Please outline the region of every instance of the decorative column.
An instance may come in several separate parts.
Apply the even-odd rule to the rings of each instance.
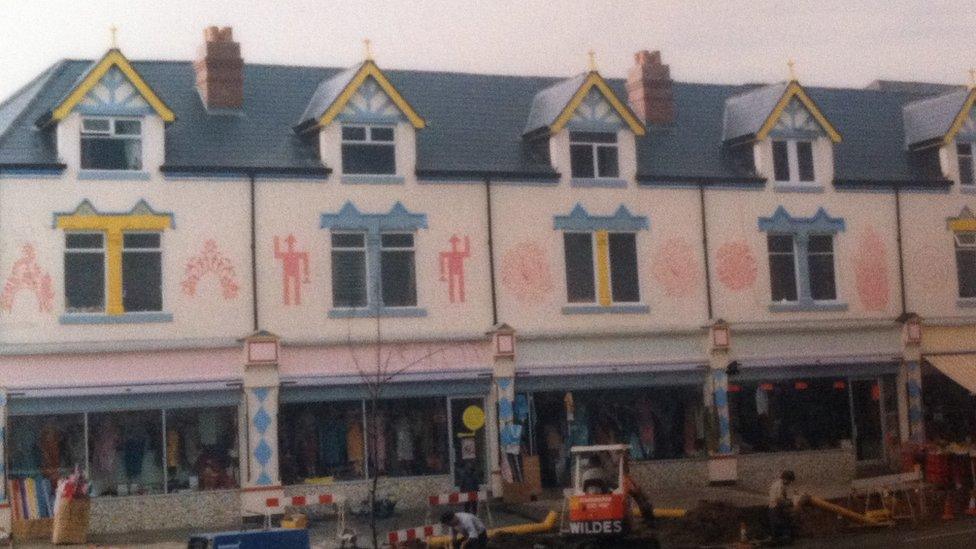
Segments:
[[[705,396],[707,409],[711,412],[714,419],[715,443],[714,448],[709,448],[708,474],[710,484],[734,484],[737,480],[737,460],[732,451],[731,432],[728,398],[728,375],[726,369],[730,361],[730,329],[727,323],[718,318],[709,328],[709,364]]]
[[[493,494],[499,497],[502,493],[502,479],[511,483],[512,477],[507,454],[519,452],[520,437],[514,421],[515,330],[506,324],[498,324],[491,330],[492,341],[493,369],[490,410],[497,411],[497,422],[491,422],[487,435],[489,459],[491,471],[489,485]]]
[[[924,421],[922,403],[921,353],[922,335],[922,320],[916,313],[906,313],[901,319],[903,323],[902,329],[903,357],[902,368],[907,394],[908,438],[912,443],[921,444],[925,442]]]
[[[0,388],[0,526],[5,532],[11,533],[12,519],[10,503],[7,492],[7,463],[6,458],[7,454],[6,450],[7,428],[7,408],[8,400],[5,388]]]
[[[265,331],[260,331],[245,338],[244,399],[246,409],[247,439],[246,463],[241,463],[241,469],[246,476],[242,480],[242,515],[262,514],[267,506],[267,499],[283,497],[283,492],[279,477],[278,440],[278,397],[280,385],[278,367],[280,340],[277,336]]]

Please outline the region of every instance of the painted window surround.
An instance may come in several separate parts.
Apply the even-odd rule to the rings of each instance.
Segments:
[[[394,138],[396,173],[385,175],[359,174],[344,174],[342,170],[342,140],[341,133],[342,121],[337,121],[321,128],[319,132],[319,152],[323,165],[334,168],[332,177],[338,177],[340,183],[347,184],[390,185],[400,185],[406,183],[416,172],[416,129],[405,120],[392,120],[382,124],[377,121],[370,122],[360,121],[347,121],[347,123],[357,125],[370,124],[394,127]]]
[[[632,131],[627,128],[617,129],[618,168],[619,178],[572,178],[569,130],[565,128],[549,138],[549,146],[551,162],[554,170],[561,175],[561,183],[575,188],[624,188],[635,185],[637,171],[636,148],[636,139]]]
[[[758,230],[765,233],[792,235],[794,239],[798,298],[796,302],[774,302],[769,305],[770,312],[827,311],[845,311],[849,306],[840,299],[841,288],[837,286],[838,299],[826,301],[816,301],[811,296],[808,259],[808,244],[810,235],[834,235],[845,230],[845,219],[831,217],[821,206],[812,217],[792,217],[783,206],[779,206],[771,217],[763,217],[758,219]],[[836,241],[835,237],[834,254],[835,268],[838,263]]]
[[[119,213],[102,213],[97,211],[89,201],[85,200],[72,212],[54,213],[53,227],[65,231],[103,232],[105,237],[106,271],[106,309],[104,313],[65,313],[59,317],[60,324],[70,325],[87,324],[120,324],[169,322],[173,320],[172,314],[164,311],[142,312],[126,312],[123,305],[122,286],[122,259],[123,237],[124,232],[145,231],[162,232],[175,227],[174,214],[166,212],[156,212],[144,200],[140,200],[130,211]]]
[[[58,123],[56,130],[58,156],[67,167],[68,175],[77,180],[92,181],[148,181],[164,162],[165,138],[165,124],[158,116],[148,115],[140,117],[142,124],[142,170],[135,171],[127,170],[81,170],[81,120],[85,115],[74,111]]]
[[[955,250],[955,241],[957,233],[976,233],[976,215],[972,212],[968,206],[964,206],[958,216],[947,218],[947,230],[951,232],[951,236],[953,239],[954,255],[956,255]],[[960,292],[959,287],[958,273],[956,280],[957,284],[956,293],[957,299],[956,303],[958,308],[976,308],[976,298],[964,297],[958,297]],[[959,261],[957,256],[954,261]]]
[[[958,144],[970,144],[976,153],[976,134],[959,135],[957,138],[941,146],[939,150],[939,157],[942,171],[946,178],[953,181],[960,194],[976,194],[976,185],[961,185],[961,174],[959,158],[957,147]]]
[[[568,215],[554,217],[554,230],[568,232],[588,232],[594,234],[594,259],[596,263],[597,304],[568,304],[561,309],[563,315],[611,314],[645,314],[649,312],[649,306],[641,303],[612,303],[608,242],[608,233],[613,232],[625,232],[636,233],[642,230],[649,230],[649,223],[646,217],[632,215],[625,206],[621,205],[612,216],[591,216],[579,202]]]
[[[380,235],[385,232],[416,232],[420,229],[428,229],[426,214],[409,212],[400,202],[396,202],[388,213],[382,214],[361,213],[350,200],[336,214],[322,213],[320,220],[320,228],[339,231],[357,231],[366,233],[366,269],[368,280],[367,307],[333,308],[328,311],[329,318],[426,317],[427,310],[419,306],[405,307],[387,307],[380,304],[381,296],[380,280],[381,248]]]

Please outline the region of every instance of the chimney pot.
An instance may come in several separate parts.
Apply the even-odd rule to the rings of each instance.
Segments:
[[[199,56],[194,65],[198,90],[207,109],[240,109],[243,104],[243,61],[238,43],[233,41],[232,27],[209,26],[204,31],[204,44],[201,46]]]
[[[629,70],[627,83],[628,101],[631,108],[646,124],[669,124],[674,121],[675,111],[672,84],[669,66],[662,63],[660,51],[641,50],[634,54],[635,65]]]

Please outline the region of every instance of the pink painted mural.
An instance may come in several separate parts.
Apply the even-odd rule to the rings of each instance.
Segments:
[[[278,236],[274,236],[274,256],[276,260],[281,260],[282,265],[283,305],[301,305],[301,285],[310,283],[309,256],[307,251],[296,251],[296,244],[297,240],[292,233],[283,239],[286,245],[283,251],[280,245],[280,240]]]
[[[33,292],[39,312],[50,312],[53,307],[54,294],[51,276],[38,265],[36,250],[33,244],[28,243],[21,246],[21,256],[13,265],[0,296],[0,309],[10,313],[13,309],[16,295],[21,291]]]
[[[465,283],[464,260],[470,257],[470,244],[468,236],[463,237],[463,247],[460,246],[461,240],[457,235],[453,235],[449,240],[451,250],[440,252],[439,257],[440,280],[448,283],[449,298],[451,303],[465,302]]]
[[[693,294],[699,282],[699,267],[693,247],[683,238],[670,238],[660,245],[653,255],[652,276],[668,296],[679,297],[686,297]]]
[[[521,302],[535,304],[545,302],[554,289],[553,277],[545,250],[535,242],[528,241],[517,244],[503,254],[501,262],[501,281],[503,286],[514,295],[517,300]]]
[[[854,267],[857,293],[863,307],[870,311],[883,311],[887,307],[890,290],[886,250],[885,245],[879,234],[874,229],[869,227],[860,233],[858,242],[857,255]]]
[[[727,288],[732,291],[741,291],[752,287],[756,281],[757,271],[757,262],[751,248],[745,240],[736,240],[724,243],[716,252],[716,270],[719,281]]]
[[[200,280],[209,275],[213,275],[218,279],[221,289],[222,297],[226,300],[234,299],[238,296],[240,288],[233,263],[219,249],[214,239],[209,239],[204,242],[204,246],[200,253],[190,258],[185,265],[184,279],[181,283],[183,293],[188,296],[196,296]]]

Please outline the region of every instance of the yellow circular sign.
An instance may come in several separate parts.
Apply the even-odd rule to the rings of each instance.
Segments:
[[[465,409],[462,415],[462,421],[465,427],[472,431],[475,431],[483,427],[485,422],[485,415],[483,410],[477,405],[471,405]]]

